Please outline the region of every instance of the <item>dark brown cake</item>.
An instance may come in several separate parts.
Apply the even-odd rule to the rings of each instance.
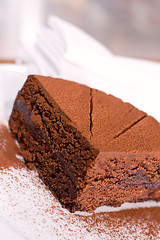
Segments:
[[[150,155],[150,152],[160,152],[160,124],[154,119],[131,105],[103,92],[72,82],[48,77],[36,76],[29,76],[21,91],[18,93],[9,123],[12,134],[16,138],[20,145],[26,163],[29,167],[36,166],[40,177],[49,188],[58,198],[63,205],[72,211],[77,210],[90,210],[101,205],[119,205],[125,201],[135,201],[151,199],[160,200],[160,195],[157,190],[160,185],[159,169],[160,165],[160,161],[159,154]],[[149,154],[149,160],[146,159],[146,154],[142,155],[135,155],[134,159],[140,161],[151,162],[153,166],[151,170],[144,171],[141,179],[139,176],[139,171],[136,172],[135,177],[139,183],[139,187],[134,191],[125,191],[124,197],[119,197],[122,192],[122,185],[128,186],[128,190],[133,184],[128,180],[129,176],[127,170],[121,171],[125,174],[123,184],[121,176],[120,181],[120,191],[113,180],[112,189],[110,187],[111,177],[107,175],[103,175],[103,187],[96,191],[96,188],[90,188],[89,197],[86,195],[86,204],[84,204],[87,186],[92,182],[98,182],[94,174],[89,175],[93,166],[98,166],[99,157],[98,152],[112,152],[124,152],[145,153]],[[116,157],[117,165],[115,165],[114,173],[118,174],[122,160],[127,164],[132,162],[128,154],[124,154],[125,161],[120,153],[117,153]],[[104,167],[108,168],[113,161],[113,158],[103,157]],[[110,197],[107,197],[107,191],[104,195],[104,183],[106,188],[110,188]],[[96,203],[92,201],[102,191],[101,198]],[[147,173],[157,172],[153,178],[148,178]],[[143,181],[144,177],[148,179],[145,185]],[[158,194],[152,194],[148,197],[150,193],[156,191]],[[143,198],[142,190],[145,188],[145,193]],[[127,194],[131,194],[128,199]],[[93,198],[89,198],[92,194]]]

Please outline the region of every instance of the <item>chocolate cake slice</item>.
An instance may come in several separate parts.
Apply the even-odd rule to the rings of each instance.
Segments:
[[[80,203],[80,199],[85,199],[85,191],[89,183],[88,178],[92,181],[97,181],[94,175],[88,176],[90,170],[98,161],[97,155],[101,152],[125,152],[129,153],[134,152],[148,152],[160,152],[160,124],[154,119],[143,112],[113,96],[77,83],[60,79],[38,76],[29,76],[23,87],[17,96],[9,122],[9,125],[12,133],[19,143],[22,151],[22,154],[28,167],[36,167],[40,177],[43,181],[56,196],[65,207],[72,211],[78,210],[93,209],[98,206],[105,204],[114,205],[115,201],[107,200],[104,194],[101,200],[95,204],[91,200],[85,205]],[[145,186],[148,192],[153,191],[159,183],[158,173],[156,176],[157,185],[152,184],[152,179],[148,180],[151,184]],[[130,196],[129,201],[138,201],[142,193],[138,187],[135,198],[134,194]],[[158,171],[159,163],[159,159],[157,155],[148,159],[153,163],[155,158],[158,163],[153,167],[154,171]],[[116,206],[127,200],[125,197],[116,197]],[[114,182],[113,184],[113,191],[110,190],[110,199],[115,197]],[[148,199],[159,200],[159,195],[157,194]],[[108,158],[104,161],[104,165],[113,160]],[[114,168],[117,173],[121,163],[116,163],[118,167]],[[99,194],[92,188],[92,195]],[[106,188],[108,188],[108,181],[102,181],[106,183]],[[126,158],[125,163],[132,161]],[[143,181],[139,180],[141,185],[143,185]],[[147,178],[147,172],[143,173]],[[151,125],[151,130],[147,128]],[[130,183],[126,181],[129,187]],[[93,207],[87,207],[88,204]],[[116,155],[118,161],[118,155]]]

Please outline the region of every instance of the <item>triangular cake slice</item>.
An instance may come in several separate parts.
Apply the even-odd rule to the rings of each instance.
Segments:
[[[29,76],[23,87],[17,96],[9,122],[9,125],[12,133],[19,143],[27,166],[35,166],[42,180],[57,197],[63,205],[72,211],[79,209],[80,211],[82,206],[79,202],[80,197],[88,184],[87,175],[89,169],[96,163],[99,152],[151,152],[160,152],[160,124],[154,119],[145,113],[113,96],[77,83],[60,79],[38,76]],[[99,205],[107,204],[104,198]],[[147,127],[151,125],[151,132]],[[137,199],[131,197],[130,201]],[[95,190],[93,194],[98,194]],[[119,203],[123,203],[122,199]],[[112,204],[111,200],[108,204]],[[152,197],[156,200],[158,198]]]

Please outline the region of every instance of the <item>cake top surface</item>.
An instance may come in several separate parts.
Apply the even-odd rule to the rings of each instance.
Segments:
[[[37,76],[30,76],[29,81],[32,79],[43,87],[48,94],[49,97],[54,100],[82,134],[82,135],[88,139],[93,146],[101,151],[139,151],[160,151],[160,125],[154,118],[150,117],[144,112],[139,110],[130,104],[129,103],[125,103],[121,100],[111,95],[108,95],[102,92],[74,82],[61,79],[57,79],[49,77]]]

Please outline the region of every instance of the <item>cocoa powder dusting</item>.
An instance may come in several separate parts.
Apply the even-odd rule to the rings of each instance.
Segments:
[[[15,143],[15,140],[14,140],[5,125],[0,125],[0,169],[13,167],[16,168],[24,168],[25,166],[24,162],[22,162],[18,157],[22,158],[21,157],[20,154],[20,150]]]
[[[54,196],[50,192],[39,178],[36,172],[27,169],[22,161],[16,158],[19,151],[8,130],[5,126],[0,126],[0,193],[0,221],[2,216],[6,221],[6,225],[14,232],[23,239],[32,240],[38,239],[36,240],[54,239],[58,240],[67,239],[65,240],[74,239],[88,239],[92,240],[103,239],[136,239],[142,240],[151,239],[155,240],[159,239],[160,225],[160,207],[144,208],[125,210],[117,212],[105,213],[97,213],[86,217],[72,214],[61,206]]]

